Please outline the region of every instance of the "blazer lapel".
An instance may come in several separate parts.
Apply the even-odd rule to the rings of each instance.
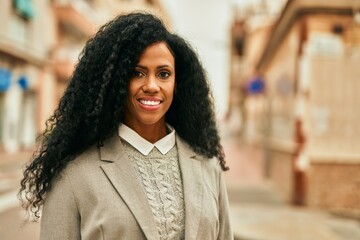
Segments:
[[[144,233],[147,239],[159,239],[156,224],[148,202],[146,194],[138,178],[131,162],[123,148],[120,138],[116,134],[104,142],[104,145],[100,149],[101,160],[108,162],[100,166],[114,187],[133,214]]]
[[[196,239],[198,231],[200,220],[202,207],[203,193],[203,179],[201,165],[201,161],[196,159],[196,154],[181,140],[177,134],[176,139],[178,151],[180,167],[182,176],[184,193],[185,211],[185,239]]]

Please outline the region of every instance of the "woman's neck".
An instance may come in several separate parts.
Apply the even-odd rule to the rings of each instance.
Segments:
[[[154,143],[161,139],[167,135],[167,130],[165,122],[161,123],[153,124],[149,125],[145,124],[138,125],[140,124],[129,124],[125,122],[126,125],[133,130],[138,133],[141,137],[145,139],[149,142]]]

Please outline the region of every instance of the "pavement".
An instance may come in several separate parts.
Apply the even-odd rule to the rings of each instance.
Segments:
[[[236,137],[230,135],[222,138],[227,161],[230,169],[225,175],[229,196],[231,221],[233,228],[235,240],[360,240],[360,222],[353,219],[342,218],[320,210],[293,206],[285,202],[270,180],[264,178],[263,152],[259,147],[247,145],[242,142]],[[0,240],[37,240],[39,235],[39,224],[31,224],[23,225],[24,213],[20,208],[19,203],[16,199],[16,194],[19,188],[19,181],[22,175],[21,170],[26,160],[30,158],[32,152],[22,152],[15,154],[0,154]]]
[[[26,160],[30,159],[31,153],[30,151],[21,151],[23,152],[12,153],[14,154],[4,153],[0,153],[0,213],[10,208],[18,205],[18,202],[16,200],[16,195],[20,187],[20,183],[19,182],[22,176],[22,170]]]
[[[15,153],[7,153],[1,152],[0,155],[0,240],[35,240],[39,239],[40,227],[38,223],[29,223],[25,224],[25,213],[21,208],[17,195],[20,185],[20,180],[22,177],[22,170],[26,161],[29,159],[32,153],[31,151],[23,151]]]

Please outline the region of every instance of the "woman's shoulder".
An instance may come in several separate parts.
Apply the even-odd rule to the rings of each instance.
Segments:
[[[221,174],[221,168],[218,159],[215,157],[210,158],[206,157],[203,156],[201,160],[203,170],[209,175],[212,175],[210,176],[215,178],[215,179],[219,177],[219,174]]]
[[[100,164],[100,152],[98,147],[96,144],[91,146],[81,153],[76,156],[73,160],[68,163],[64,170],[65,173],[69,175],[73,174],[77,174],[82,171],[87,170]]]
[[[176,140],[178,147],[180,150],[185,152],[188,156],[192,156],[196,158],[197,160],[201,162],[202,167],[209,171],[217,173],[221,171],[221,168],[218,160],[217,157],[208,157],[203,154],[198,153],[193,150],[192,148],[187,142],[177,135],[176,138]]]
[[[73,189],[73,192],[77,192],[76,195],[77,195],[84,191],[88,191],[93,186],[95,186],[97,180],[102,173],[101,166],[102,162],[100,158],[99,148],[95,145],[90,147],[80,154],[78,155],[71,161],[65,167],[54,180],[54,186],[58,186],[65,185]]]

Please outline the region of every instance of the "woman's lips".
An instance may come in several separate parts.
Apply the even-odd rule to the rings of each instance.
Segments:
[[[149,100],[151,99],[138,99],[138,100],[140,107],[141,107],[146,110],[157,110],[160,106],[162,102],[163,101],[153,99]]]

